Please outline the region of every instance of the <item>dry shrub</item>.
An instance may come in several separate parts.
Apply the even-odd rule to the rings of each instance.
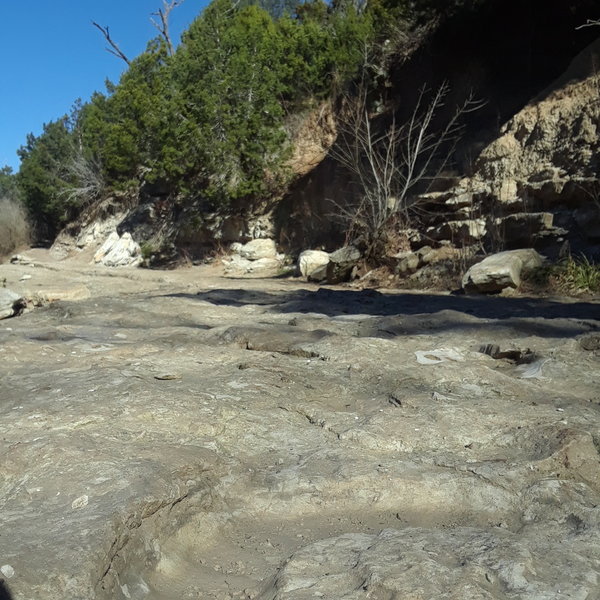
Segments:
[[[18,201],[8,198],[0,198],[0,257],[5,256],[12,252],[18,248],[29,244],[31,231],[27,216],[26,210]]]

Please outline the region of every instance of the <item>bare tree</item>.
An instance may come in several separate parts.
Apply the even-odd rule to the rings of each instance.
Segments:
[[[105,48],[108,52],[121,59],[128,65],[130,65],[130,61],[124,53],[120,49],[117,43],[111,38],[108,26],[102,27],[96,21],[92,21],[93,26],[97,28],[101,32],[108,43],[110,47]]]
[[[341,120],[339,140],[332,150],[333,158],[348,171],[358,190],[358,202],[348,205],[336,205],[343,220],[348,224],[350,237],[360,237],[367,246],[367,254],[377,253],[392,218],[399,218],[407,224],[418,207],[411,198],[411,190],[420,182],[438,175],[446,166],[459,140],[462,129],[461,119],[465,114],[479,108],[482,103],[475,102],[471,96],[458,106],[442,127],[434,126],[434,121],[449,93],[449,85],[445,83],[432,93],[423,87],[420,91],[416,104],[407,120],[400,125],[393,117],[390,126],[383,128],[375,125],[368,111],[366,86],[362,86],[356,98],[346,99],[347,107]]]
[[[64,176],[73,183],[67,186],[62,193],[67,198],[69,202],[79,205],[87,205],[101,198],[105,190],[105,182],[101,164],[97,159],[85,157],[81,148],[80,148],[64,168],[63,171]]]
[[[157,29],[166,42],[170,57],[174,54],[174,46],[170,35],[169,26],[169,16],[172,10],[183,3],[184,0],[170,0],[172,1],[163,0],[163,7],[156,12],[152,13],[152,15],[158,17],[159,22],[152,18],[150,19],[155,28]]]

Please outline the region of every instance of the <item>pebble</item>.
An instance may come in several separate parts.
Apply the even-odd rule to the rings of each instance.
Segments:
[[[7,564],[4,565],[0,567],[0,572],[8,579],[12,578],[15,574],[15,570],[14,569],[11,565]]]
[[[73,501],[71,505],[72,509],[80,509],[88,505],[89,498],[87,495],[83,495]]]

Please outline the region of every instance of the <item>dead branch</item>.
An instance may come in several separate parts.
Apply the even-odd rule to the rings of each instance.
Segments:
[[[105,48],[108,52],[121,59],[128,65],[130,65],[130,61],[124,53],[120,49],[117,43],[110,37],[109,28],[108,26],[102,27],[96,21],[92,21],[93,26],[94,26],[101,32],[108,43],[110,47]]]
[[[462,116],[482,106],[470,97],[457,107],[441,129],[434,127],[434,122],[450,90],[448,84],[444,84],[431,93],[425,87],[421,90],[411,113],[405,122],[399,125],[394,117],[388,127],[382,129],[375,126],[367,109],[367,94],[365,86],[360,86],[357,97],[346,101],[346,108],[340,123],[340,135],[337,143],[331,152],[334,159],[348,171],[358,190],[359,200],[352,205],[336,206],[342,218],[352,231],[360,233],[367,240],[370,247],[374,247],[380,242],[391,219],[398,216],[408,223],[419,207],[411,200],[410,192],[418,183],[436,176],[444,169],[453,153],[462,133]]]
[[[60,194],[65,196],[70,203],[78,205],[87,205],[99,199],[103,195],[105,188],[105,183],[102,166],[98,159],[90,158],[84,156],[82,151],[79,148],[75,155],[61,170],[61,174],[71,182]]]
[[[174,8],[181,5],[184,0],[170,0],[172,1],[163,0],[163,8],[159,9],[158,11],[150,14],[159,18],[161,22],[158,22],[151,17],[150,19],[152,23],[166,42],[168,51],[170,56],[173,56],[174,52],[174,48],[170,34],[169,27],[169,15]]]
[[[583,24],[575,28],[577,30],[588,27],[593,26],[600,26],[600,19],[595,20],[589,19],[588,19],[585,24]]]

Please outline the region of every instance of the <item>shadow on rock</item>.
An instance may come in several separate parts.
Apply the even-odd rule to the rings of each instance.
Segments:
[[[487,325],[501,325],[519,330],[528,335],[537,335],[545,337],[571,337],[599,327],[594,321],[600,321],[600,303],[588,302],[564,302],[541,298],[514,298],[479,296],[456,296],[412,293],[384,294],[374,290],[337,290],[321,288],[315,291],[303,290],[277,293],[239,289],[219,289],[195,294],[174,294],[173,297],[191,298],[221,306],[240,307],[250,305],[263,306],[276,313],[317,313],[333,317],[345,315],[389,316],[398,315],[429,317],[444,312],[443,318],[433,318],[427,329],[448,330],[481,327],[481,319],[497,321]],[[423,328],[420,324],[410,319],[395,333],[399,335],[414,333]]]

